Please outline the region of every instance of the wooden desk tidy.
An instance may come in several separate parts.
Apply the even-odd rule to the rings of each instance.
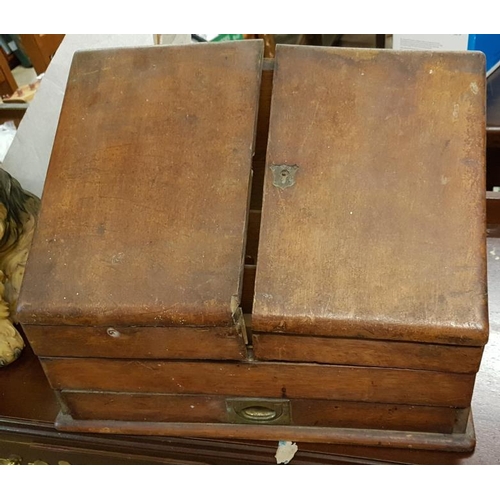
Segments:
[[[480,53],[441,53],[278,46],[274,71],[262,58],[262,42],[247,42],[84,52],[75,54],[42,201],[42,209],[19,302],[19,314],[27,336],[61,402],[58,429],[94,432],[308,441],[464,451],[472,449],[475,442],[470,406],[475,377],[488,335],[485,252],[484,141],[484,59]]]

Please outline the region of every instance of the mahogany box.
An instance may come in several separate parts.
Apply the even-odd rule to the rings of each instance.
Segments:
[[[476,443],[470,409],[475,378],[488,335],[485,233],[485,91],[484,58],[481,53],[407,52],[278,45],[275,61],[264,60],[261,40],[239,42],[78,52],[73,60],[43,195],[39,224],[30,253],[18,309],[20,321],[62,406],[55,426],[70,431],[307,441],[468,451]]]

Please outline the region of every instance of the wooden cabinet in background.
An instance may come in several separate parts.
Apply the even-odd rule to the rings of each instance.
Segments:
[[[62,41],[65,35],[63,34],[22,34],[20,36],[23,47],[30,59],[37,74],[40,74],[45,72],[52,58]]]
[[[11,72],[8,61],[4,52],[0,48],[0,97],[4,95],[9,95],[13,93],[17,88],[17,84]]]

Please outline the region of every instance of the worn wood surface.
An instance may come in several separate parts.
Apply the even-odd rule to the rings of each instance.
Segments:
[[[78,421],[67,415],[59,414],[55,427],[62,431],[94,432],[109,434],[121,433],[130,434],[141,434],[147,436],[167,435],[178,436],[189,434],[194,437],[222,437],[232,439],[251,439],[258,434],[260,439],[273,441],[282,440],[299,440],[313,443],[317,442],[341,445],[375,446],[393,448],[406,448],[420,450],[437,450],[444,451],[465,452],[473,450],[476,440],[473,425],[471,419],[465,433],[455,434],[424,433],[416,432],[374,430],[338,428],[286,426],[269,426],[222,424],[179,423],[155,422],[128,422],[85,420]]]
[[[143,359],[126,361],[71,359],[44,359],[46,372],[58,388],[89,389],[102,390],[101,379],[107,391],[139,391],[139,406],[128,406],[122,398],[130,395],[120,394],[117,402],[114,396],[107,400],[108,412],[122,404],[131,412],[142,410],[155,412],[153,400],[168,413],[179,415],[182,405],[176,408],[173,402],[151,392],[170,392],[179,394],[193,389],[209,395],[203,398],[220,401],[224,394],[267,397],[292,397],[294,402],[316,397],[304,406],[303,415],[317,420],[317,425],[311,429],[291,427],[283,431],[306,440],[319,440],[337,443],[377,444],[377,438],[384,447],[391,439],[398,445],[411,445],[436,446],[465,449],[471,446],[474,438],[465,435],[446,437],[444,443],[441,436],[415,436],[408,441],[400,441],[405,436],[372,433],[346,432],[339,429],[333,433],[322,428],[321,418],[340,426],[377,418],[377,412],[373,413],[363,406],[373,404],[353,401],[384,402],[373,406],[396,408],[407,402],[406,410],[414,403],[419,413],[414,413],[408,417],[410,427],[416,417],[418,425],[428,425],[433,432],[450,431],[450,419],[444,423],[444,415],[457,417],[457,411],[449,406],[468,407],[475,377],[471,374],[449,374],[436,371],[392,370],[343,366],[338,367],[283,363],[173,363]],[[208,427],[204,429],[171,422],[166,426],[157,421],[139,425],[125,421],[118,425],[99,419],[93,422],[79,422],[63,418],[59,420],[60,428],[86,431],[111,429],[111,432],[139,432],[147,434],[162,434],[166,433],[211,436],[247,437],[251,429],[238,430],[231,426]],[[434,331],[426,341],[481,346],[485,340],[484,330],[470,341],[469,331],[459,324],[457,329],[453,324],[452,333],[439,330],[441,337],[432,338]],[[105,394],[100,394],[97,400],[86,401],[94,411],[103,411]],[[281,430],[255,432],[256,428],[253,435],[263,439],[274,439]],[[254,258],[255,247],[250,241],[243,255],[248,263]],[[385,416],[388,422],[403,422],[396,409],[391,417]],[[400,340],[398,325],[390,325],[389,334]],[[395,354],[385,351],[378,356],[388,361]],[[422,413],[430,404],[435,405],[427,417]],[[82,392],[71,392],[81,405]],[[256,268],[250,264],[245,270],[244,279],[249,276],[248,270]],[[437,362],[430,357],[426,362],[436,366]],[[334,340],[350,340],[319,338],[319,342]],[[476,366],[478,358],[466,360]],[[336,403],[341,409],[337,412],[331,409]],[[251,286],[247,286],[248,296],[252,297]],[[480,348],[458,348],[471,349],[475,352],[481,352]],[[330,335],[320,329],[319,335]],[[65,355],[63,349],[58,351],[59,355]],[[461,418],[467,410],[460,410]],[[323,400],[332,397],[332,402]],[[453,428],[458,426],[453,419]],[[242,293],[245,297],[245,284]],[[69,386],[60,385],[68,382]],[[257,164],[254,160],[254,170]]]
[[[72,358],[41,358],[43,368],[54,389],[90,390],[186,394],[205,394],[253,397],[326,399],[371,402],[466,407],[470,405],[475,375],[440,372],[376,368],[284,363],[188,362],[176,361],[124,360]]]
[[[139,421],[148,422],[183,422],[230,423],[229,415],[226,407],[226,396],[153,394],[133,393],[62,391],[61,398],[74,419]],[[405,430],[409,432],[429,432],[450,433],[454,431],[458,420],[463,421],[462,414],[469,411],[445,407],[376,404],[321,400],[295,399],[290,402],[292,424],[302,426]]]
[[[403,340],[451,344],[484,345],[488,335],[488,318],[486,298],[484,162],[485,136],[484,58],[481,54],[406,52],[290,46],[277,46],[263,208],[253,314],[253,329],[261,331]],[[298,166],[294,185],[285,189],[274,187],[271,165]]]
[[[14,453],[27,460],[41,459],[53,464],[62,459],[75,463],[167,463],[258,464],[275,463],[276,443],[251,440],[242,441],[225,439],[203,439],[175,437],[157,437],[95,434],[56,431],[52,426],[59,409],[53,393],[43,373],[39,362],[28,345],[18,362],[2,370],[0,381],[0,451],[5,458]],[[291,464],[389,463],[444,464],[500,464],[500,450],[497,445],[500,435],[497,423],[500,417],[500,337],[498,333],[500,263],[490,252],[500,252],[500,239],[489,239],[489,252],[490,299],[492,319],[492,332],[478,376],[473,401],[474,418],[478,442],[474,453],[451,453],[432,451],[392,449],[370,446],[332,445],[299,441],[299,450]],[[19,394],[30,394],[30,397],[19,397]]]
[[[479,368],[483,351],[481,347],[448,346],[432,344],[356,339],[325,338],[305,336],[296,336],[273,334],[261,334],[255,333],[251,337],[256,359],[267,361],[276,361],[309,362],[342,365],[390,367],[465,373],[476,373]]]
[[[101,327],[84,327],[28,325],[25,329],[36,354],[40,356],[70,356],[74,357],[176,359],[196,359],[237,360],[246,358],[245,341],[242,330],[235,327],[191,328],[174,327],[170,328],[148,327],[122,327],[118,330]]]
[[[223,326],[232,324],[234,311],[240,298],[252,156],[259,96],[263,43],[257,40],[240,43],[203,44],[194,46],[164,46],[77,53],[73,61],[45,186],[39,228],[31,251],[19,308],[23,324],[105,326]]]
[[[276,444],[272,442],[193,438],[146,436],[131,436],[111,434],[95,434],[71,432],[64,432],[55,429],[52,423],[12,420],[2,422],[0,429],[0,451],[2,457],[17,456],[25,463],[41,460],[55,466],[61,459],[76,465],[162,464],[166,465],[175,464],[214,464],[276,465]],[[393,464],[398,462],[343,455],[307,449],[303,444],[290,465],[331,464]],[[441,456],[456,457],[458,454],[440,453]],[[391,452],[403,450],[383,450]]]

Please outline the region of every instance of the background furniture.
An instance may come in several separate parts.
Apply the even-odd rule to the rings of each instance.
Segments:
[[[0,97],[5,95],[9,95],[13,93],[17,88],[17,84],[11,71],[9,65],[8,61],[3,51],[0,48]]]
[[[37,74],[40,74],[45,72],[51,60],[65,36],[64,34],[24,34],[20,36],[21,42],[25,51],[31,60]]]

